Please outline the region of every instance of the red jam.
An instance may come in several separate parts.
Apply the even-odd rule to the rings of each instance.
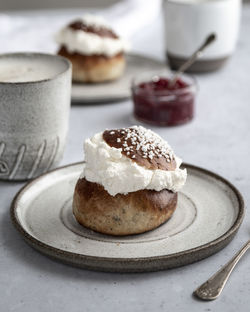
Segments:
[[[194,114],[194,108],[195,92],[194,83],[188,83],[182,79],[177,80],[174,85],[170,84],[170,79],[163,77],[158,77],[146,82],[142,82],[137,84],[132,87],[134,106],[134,114],[137,119],[147,123],[149,123],[160,126],[171,126],[185,123],[192,119]]]

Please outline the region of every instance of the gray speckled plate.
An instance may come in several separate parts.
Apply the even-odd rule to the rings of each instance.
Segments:
[[[142,72],[154,70],[158,71],[163,69],[167,66],[165,64],[157,60],[144,56],[133,54],[128,54],[126,57],[126,62],[127,62],[125,71],[121,78],[111,82],[95,84],[89,84],[73,83],[72,88],[72,101],[76,103],[86,104],[119,101],[130,97],[131,93],[130,89],[132,77],[136,76],[137,74]]]
[[[41,252],[58,260],[84,268],[107,271],[127,272],[153,271],[171,268],[191,263],[204,258],[218,251],[227,245],[235,235],[243,219],[244,211],[243,199],[235,187],[219,176],[206,170],[190,165],[184,164],[188,171],[188,177],[186,185],[179,194],[178,207],[170,220],[156,229],[144,234],[121,237],[114,237],[100,234],[84,228],[77,223],[71,212],[72,196],[75,184],[83,168],[84,163],[76,163],[55,170],[43,175],[28,183],[14,198],[11,208],[11,216],[15,226],[28,243]]]

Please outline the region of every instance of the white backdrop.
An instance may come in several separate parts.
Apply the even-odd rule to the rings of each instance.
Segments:
[[[40,9],[62,8],[66,8],[89,7],[103,7],[111,5],[119,1],[120,0],[64,0],[41,0],[43,1],[35,0],[0,0],[0,10],[20,10],[33,9],[31,10]]]

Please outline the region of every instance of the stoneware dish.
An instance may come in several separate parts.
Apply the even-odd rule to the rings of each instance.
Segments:
[[[215,253],[227,245],[232,239],[241,225],[244,213],[244,205],[242,197],[235,187],[221,177],[209,171],[193,166],[184,164],[188,172],[188,178],[185,187],[179,194],[178,207],[170,220],[156,229],[143,234],[120,237],[98,234],[79,225],[72,215],[72,196],[76,182],[83,169],[83,163],[76,163],[50,172],[27,184],[14,198],[11,208],[11,218],[18,231],[31,246],[50,257],[79,267],[96,270],[118,272],[133,272],[156,271],[180,266],[200,260]]]
[[[66,59],[59,56],[36,53],[16,53],[0,55],[0,141],[0,179],[9,180],[24,180],[33,178],[47,171],[51,168],[57,166],[63,155],[64,147],[68,129],[68,123],[70,104],[71,82],[71,65]]]
[[[126,62],[127,62],[125,71],[121,78],[117,80],[111,82],[95,84],[81,84],[73,83],[72,90],[72,101],[76,103],[83,104],[89,104],[111,102],[127,99],[131,96],[131,81],[133,77],[137,75],[143,71],[148,71],[154,70],[158,71],[162,69],[167,66],[163,63],[157,60],[143,56],[132,54],[128,54],[126,57]]]

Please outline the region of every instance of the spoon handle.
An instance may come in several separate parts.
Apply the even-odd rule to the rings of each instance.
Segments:
[[[194,295],[198,297],[203,300],[213,300],[217,298],[219,296],[223,289],[231,273],[235,266],[244,254],[250,247],[250,239],[241,249],[241,250],[237,252],[235,256],[218,271],[210,278],[203,284],[194,291]]]
[[[216,35],[213,33],[211,33],[205,40],[202,44],[190,57],[178,70],[171,81],[171,85],[174,85],[179,76],[189,67],[195,62],[197,58],[201,56],[205,48],[209,45],[216,39]]]

